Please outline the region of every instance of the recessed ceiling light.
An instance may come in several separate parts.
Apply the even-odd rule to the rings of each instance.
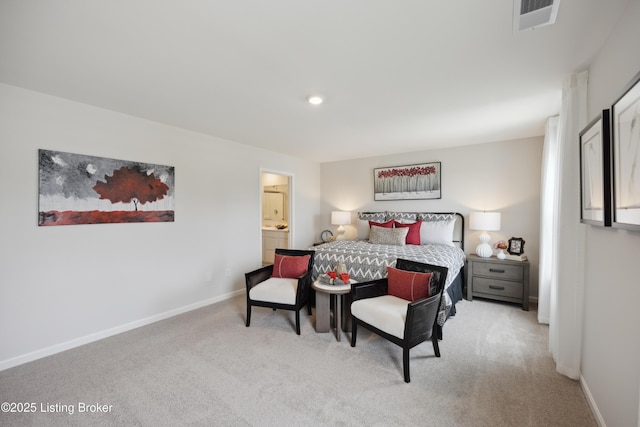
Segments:
[[[321,96],[317,95],[311,95],[313,96],[308,96],[307,99],[308,102],[313,105],[318,105],[322,104],[324,100]]]

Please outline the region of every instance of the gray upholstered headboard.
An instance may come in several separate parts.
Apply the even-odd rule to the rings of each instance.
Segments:
[[[397,220],[414,221],[420,220],[425,221],[444,221],[455,220],[453,235],[453,242],[464,251],[464,216],[456,212],[407,212],[385,211],[379,212],[358,212],[358,219],[363,220],[370,220],[378,222],[385,222],[393,219]]]

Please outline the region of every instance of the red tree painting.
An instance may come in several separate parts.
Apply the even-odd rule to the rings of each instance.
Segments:
[[[174,222],[174,200],[175,168],[170,166],[114,159],[48,150],[39,150],[39,216],[38,225],[43,226],[113,223],[156,222]]]
[[[149,174],[142,171],[136,166],[129,168],[124,166],[119,169],[114,171],[112,176],[105,176],[105,182],[99,180],[93,188],[100,195],[100,199],[106,199],[114,203],[122,202],[127,203],[133,202],[135,211],[138,211],[138,203],[143,204],[161,199],[167,194],[169,187],[151,173]]]

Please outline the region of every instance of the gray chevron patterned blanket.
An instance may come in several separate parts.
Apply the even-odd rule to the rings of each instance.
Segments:
[[[386,277],[388,265],[394,267],[397,257],[447,267],[449,271],[445,285],[445,289],[449,287],[456,277],[463,266],[465,261],[465,254],[460,248],[441,244],[415,245],[407,245],[401,246],[372,244],[363,240],[344,240],[326,243],[312,248],[315,252],[313,271],[313,281],[319,276],[333,270],[338,262],[344,262],[351,277],[358,282],[369,281]],[[441,312],[438,322],[442,326],[453,303],[446,291],[441,306]]]

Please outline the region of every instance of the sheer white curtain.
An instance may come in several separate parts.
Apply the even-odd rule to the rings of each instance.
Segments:
[[[557,251],[557,212],[556,207],[559,203],[558,194],[560,150],[558,128],[559,116],[549,117],[546,123],[542,162],[540,242],[539,267],[538,319],[540,323],[549,324],[550,318],[550,306],[551,291],[555,268],[554,264]]]
[[[583,302],[584,242],[584,229],[579,220],[580,203],[579,160],[579,132],[587,124],[587,91],[588,71],[569,75],[563,86],[561,113],[557,121],[557,133],[554,129],[554,119],[548,121],[543,154],[541,220],[539,304],[539,321],[549,324],[549,347],[556,364],[557,371],[571,378],[579,379],[580,371]]]

